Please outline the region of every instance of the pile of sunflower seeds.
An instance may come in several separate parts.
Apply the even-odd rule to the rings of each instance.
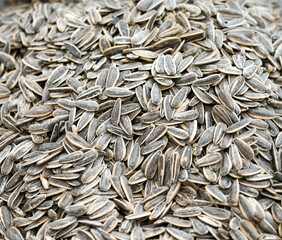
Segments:
[[[196,239],[273,240],[282,238],[282,79],[281,75],[282,53],[282,22],[275,1],[259,5],[257,1],[193,0],[106,0],[92,1],[84,0],[79,3],[36,3],[32,6],[11,9],[0,14],[0,238],[10,240],[50,240],[54,239],[91,240]]]

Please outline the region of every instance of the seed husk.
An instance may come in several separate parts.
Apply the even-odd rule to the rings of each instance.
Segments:
[[[208,1],[147,0],[133,1],[90,1],[66,1],[18,5],[3,11],[0,15],[0,222],[1,239],[194,239],[280,239],[282,230],[281,209],[281,183],[282,109],[281,76],[282,50],[280,8],[277,1],[262,2]]]

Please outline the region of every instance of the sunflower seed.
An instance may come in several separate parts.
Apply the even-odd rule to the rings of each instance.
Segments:
[[[281,48],[279,4],[274,1],[243,4],[232,1],[182,1],[170,0],[112,1],[96,1],[94,5],[87,0],[82,3],[37,3],[31,6],[21,4],[1,13],[0,43],[0,231],[3,239],[180,239],[278,239],[282,232],[280,212],[281,190],[281,106]]]

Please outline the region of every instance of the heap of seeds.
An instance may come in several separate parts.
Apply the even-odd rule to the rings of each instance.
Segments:
[[[40,3],[0,13],[0,238],[10,240],[50,240],[54,239],[93,240],[194,239],[275,240],[282,238],[282,79],[281,75],[282,53],[282,24],[275,1],[259,5],[257,1],[193,0],[98,0],[84,0],[79,3]]]

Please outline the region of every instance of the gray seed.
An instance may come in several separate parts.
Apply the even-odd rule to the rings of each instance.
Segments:
[[[254,210],[251,205],[249,200],[244,196],[240,194],[239,199],[239,205],[241,212],[246,219],[248,220],[252,220],[254,218],[255,214]]]
[[[222,155],[219,153],[213,153],[209,154],[203,157],[196,162],[196,166],[198,167],[202,167],[211,165],[216,163],[222,160]]]
[[[189,240],[193,239],[192,235],[189,234],[183,231],[173,227],[167,227],[167,229],[166,229],[169,234],[173,237],[179,240],[185,240],[183,239]]]
[[[105,95],[111,97],[126,97],[130,96],[134,94],[135,93],[125,88],[117,87],[109,87],[111,88],[107,88],[104,92]]]
[[[202,223],[199,219],[195,218],[192,218],[192,222],[193,228],[196,233],[200,235],[204,235],[208,234],[209,231],[208,230],[204,223]]]
[[[225,196],[222,192],[217,186],[212,185],[208,185],[206,186],[205,187],[205,188],[210,195],[211,195],[218,200],[222,202],[226,202],[227,200]]]
[[[248,160],[252,160],[254,158],[254,154],[253,149],[249,146],[242,140],[235,138],[234,141],[235,144],[241,154],[244,158]]]
[[[48,79],[49,84],[53,84],[57,82],[65,76],[68,72],[68,68],[66,66],[62,65],[63,66],[60,66],[55,69],[54,70],[51,74]]]
[[[78,204],[76,205],[71,205],[66,207],[65,210],[68,215],[75,216],[81,216],[85,214],[86,212],[87,211],[85,206],[84,205],[80,205]]]
[[[184,102],[189,90],[189,88],[188,87],[184,87],[182,88],[181,88],[173,98],[171,101],[171,105],[173,108],[177,108]]]
[[[171,56],[169,55],[165,55],[164,58],[164,69],[167,74],[168,75],[172,75],[176,74],[176,67],[174,62]]]
[[[97,102],[95,101],[90,101],[78,100],[76,101],[75,102],[75,106],[84,110],[89,111],[97,111],[99,108],[99,106]]]
[[[156,105],[159,105],[160,104],[162,99],[162,95],[161,90],[158,84],[156,83],[154,83],[154,84],[151,91],[151,95],[152,103]]]

